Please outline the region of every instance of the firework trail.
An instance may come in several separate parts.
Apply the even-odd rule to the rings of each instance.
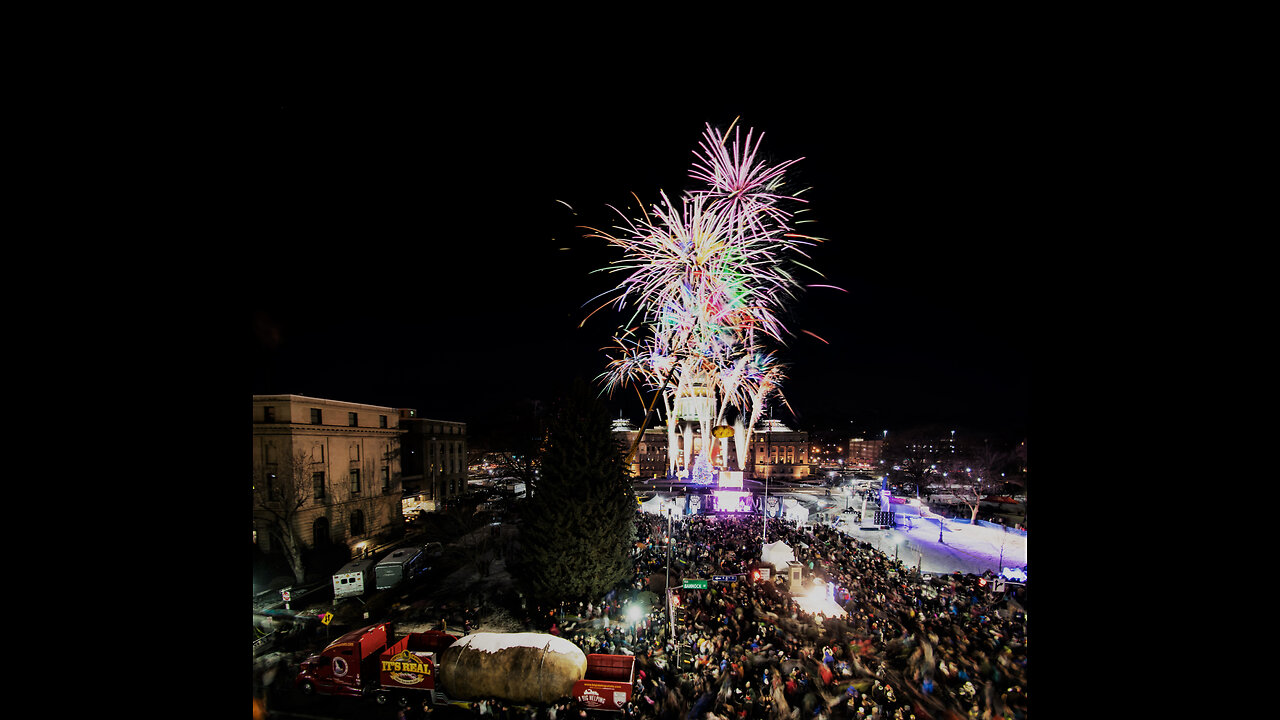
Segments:
[[[611,305],[624,314],[629,306],[631,313],[615,336],[608,366],[598,379],[607,391],[632,383],[666,394],[663,401],[670,415],[675,398],[695,387],[709,388],[714,399],[711,416],[699,409],[704,438],[711,419],[723,425],[728,407],[737,408],[739,421],[748,414],[747,433],[755,425],[770,397],[780,397],[785,370],[764,345],[770,341],[782,344],[788,332],[781,318],[802,287],[794,275],[794,268],[812,269],[795,259],[818,239],[793,232],[788,202],[805,202],[785,192],[784,173],[801,159],[770,165],[757,158],[763,136],[733,128],[721,135],[707,124],[689,176],[705,185],[687,192],[675,203],[663,192],[659,201],[639,218],[628,218],[614,208],[624,222],[611,232],[585,228],[622,251],[622,257],[598,271],[623,274],[623,278],[592,313]]]

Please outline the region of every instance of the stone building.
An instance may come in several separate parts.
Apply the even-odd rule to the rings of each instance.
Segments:
[[[468,473],[467,452],[467,424],[463,422],[432,419],[417,417],[415,410],[401,410],[400,425],[405,432],[403,439],[403,466],[405,491],[412,494],[412,504],[426,513],[442,509],[449,499],[466,492]]]
[[[650,427],[645,430],[644,436],[637,448],[637,452],[627,470],[632,478],[664,478],[668,476],[668,438],[665,428],[656,428]],[[639,429],[629,421],[620,418],[612,422],[613,436],[620,449],[620,454],[625,458],[636,439]]]
[[[264,552],[276,551],[282,527],[290,526],[304,547],[320,549],[343,543],[357,556],[369,545],[377,543],[380,535],[393,534],[403,528],[400,450],[402,433],[400,409],[296,395],[253,395],[252,428],[253,511],[254,541]]]
[[[813,475],[813,468],[809,456],[809,432],[790,429],[780,421],[771,418],[763,420],[752,433],[749,443],[748,464],[756,479],[804,480]]]
[[[885,442],[883,438],[874,438],[854,437],[849,440],[846,457],[846,465],[849,469],[870,470],[874,471],[880,469],[881,462]]]
[[[759,479],[772,478],[790,480],[804,480],[814,475],[814,466],[810,460],[809,432],[792,430],[778,420],[766,419],[752,433],[749,440],[745,470],[748,477]],[[639,442],[636,455],[628,468],[630,475],[637,478],[660,478],[669,476],[670,437],[664,427],[646,429],[643,439]],[[624,419],[613,420],[612,430],[621,455],[625,456],[636,439],[638,430],[632,423]],[[727,467],[732,468],[736,463],[736,441],[727,443]],[[677,435],[675,439],[675,451],[679,459],[685,456],[684,450],[685,436]],[[691,437],[693,445],[688,455],[695,455],[701,448],[701,438],[696,434]],[[681,462],[676,462],[678,477],[686,477],[688,472]]]

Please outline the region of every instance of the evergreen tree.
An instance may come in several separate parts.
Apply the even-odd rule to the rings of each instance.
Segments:
[[[635,541],[635,496],[617,445],[613,441],[607,409],[580,378],[549,415],[537,492],[529,499],[521,528],[522,572],[529,594],[542,602],[596,600],[630,578],[633,568],[630,553]]]

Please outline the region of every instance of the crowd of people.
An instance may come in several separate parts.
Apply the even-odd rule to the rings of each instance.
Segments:
[[[668,569],[664,536],[671,527],[671,576],[708,578],[738,575],[736,582],[711,582],[706,590],[677,589],[681,611],[673,624],[662,602],[638,622],[629,621],[616,594],[598,604],[552,613],[549,629],[577,643],[585,652],[626,653],[638,657],[634,696],[625,714],[646,720],[782,720],[890,718],[1026,718],[1027,708],[1027,637],[1025,612],[992,592],[989,578],[955,575],[928,581],[868,544],[825,526],[803,533],[787,523],[769,522],[768,541],[785,541],[805,570],[805,583],[820,581],[837,586],[832,595],[844,610],[828,616],[807,612],[786,589],[789,579],[779,572],[766,580],[753,577],[762,547],[762,519],[758,516],[697,516],[668,519],[644,514],[638,517],[635,590],[657,585]]]
[[[925,579],[910,566],[843,532],[821,525],[805,532],[786,522],[769,520],[767,542],[786,542],[803,570],[805,590],[820,582],[834,587],[827,596],[841,609],[822,615],[806,610],[793,595],[789,573],[761,562],[763,519],[755,515],[661,517],[638,512],[633,584],[592,602],[548,608],[526,607],[523,629],[561,635],[588,653],[630,654],[636,657],[634,693],[625,710],[626,720],[864,720],[943,719],[1024,720],[1027,716],[1027,623],[1024,607],[993,591],[992,578],[955,574]],[[539,708],[517,708],[494,700],[472,704],[469,720],[562,720],[588,714],[568,701]],[[466,633],[479,629],[484,609],[476,604],[456,601],[438,629]],[[668,613],[664,593],[668,577],[679,604],[674,617]],[[641,596],[649,599],[648,613],[636,618],[627,611]],[[681,588],[681,578],[709,579],[706,590]],[[425,706],[406,710],[406,717],[439,713]]]

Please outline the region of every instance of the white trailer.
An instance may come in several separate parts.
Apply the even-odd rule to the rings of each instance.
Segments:
[[[368,590],[373,588],[374,572],[377,561],[376,557],[366,557],[352,560],[336,572],[333,576],[334,599],[348,597],[358,597],[362,595]]]

